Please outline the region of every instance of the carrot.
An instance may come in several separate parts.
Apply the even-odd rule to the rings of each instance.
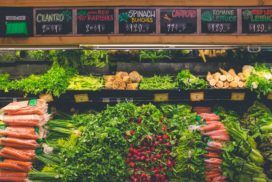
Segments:
[[[206,159],[204,160],[206,164],[217,164],[221,165],[222,164],[222,160],[217,158],[209,158],[211,159]]]
[[[34,135],[19,133],[12,132],[6,131],[0,131],[0,135],[6,136],[9,137],[16,138],[31,139],[36,140],[40,137],[38,135]]]
[[[0,144],[5,145],[3,146],[8,146],[18,148],[26,148],[35,149],[39,146],[35,140],[26,140],[11,138],[1,138],[0,140]]]
[[[219,135],[228,135],[228,132],[224,129],[220,129],[218,130],[217,130],[206,132],[201,133],[206,136]]]
[[[9,171],[5,171],[1,170],[0,173],[0,177],[19,177],[24,178],[22,177],[27,177],[28,174],[23,172],[17,172]]]
[[[209,148],[210,147],[215,149],[222,150],[220,149],[224,146],[219,142],[213,141],[212,142],[208,142],[207,144]]]
[[[0,181],[3,182],[24,182],[26,179],[25,178],[15,177],[0,177]]]
[[[205,125],[200,128],[201,133],[202,132],[206,132],[215,130],[220,128],[220,125],[216,123],[215,124]]]
[[[230,139],[231,138],[227,135],[211,135],[210,138],[211,138],[214,140],[229,141]]]
[[[0,162],[0,169],[10,170],[15,171],[27,172],[30,171],[22,167],[15,164],[3,162]]]
[[[10,155],[12,159],[17,159],[25,161],[26,159],[26,161],[31,160],[35,158],[35,151],[33,150],[22,150],[16,149],[9,147],[4,147],[1,151],[0,155],[1,154],[5,155],[9,155],[5,157],[8,158],[10,158]]]
[[[27,170],[31,170],[32,166],[32,163],[30,162],[24,162],[15,160],[5,159],[4,162],[8,163],[15,164],[26,169]]]
[[[219,153],[214,152],[210,152],[206,154],[204,154],[204,157],[214,158],[218,158],[219,157]]]

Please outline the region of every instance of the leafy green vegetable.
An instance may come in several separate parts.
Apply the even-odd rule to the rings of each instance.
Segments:
[[[208,87],[207,81],[203,79],[195,76],[191,74],[189,70],[182,70],[178,73],[177,77],[177,81],[179,86],[181,90],[199,89],[204,89]]]
[[[260,96],[261,94],[266,95],[272,92],[272,74],[271,69],[269,69],[266,65],[262,64],[256,64],[251,74],[248,78],[246,82],[246,87],[253,91],[254,91]]]
[[[272,151],[271,153],[272,145],[272,113],[270,109],[264,105],[258,102],[255,102],[254,105],[249,108],[247,113],[244,115],[244,119],[242,121],[243,126],[247,129],[249,130],[250,135],[252,135],[258,145],[257,146],[266,161],[265,166],[265,170],[267,175],[271,178],[272,178]]]
[[[165,89],[172,89],[176,88],[176,83],[174,82],[172,77],[167,75],[165,76],[161,76],[155,75],[155,76],[148,78],[143,78],[140,84],[140,89],[143,90],[148,90]]]
[[[224,172],[224,175],[228,177],[232,181],[249,181],[247,180],[257,181],[259,180],[266,181],[267,179],[266,175],[265,175],[262,167],[264,163],[263,157],[260,153],[256,148],[256,144],[253,138],[249,135],[247,131],[240,126],[238,117],[235,113],[231,112],[226,112],[222,110],[219,113],[221,120],[228,132],[231,137],[231,141],[226,143],[223,148],[223,153],[222,155],[223,159],[223,163],[222,168]]]
[[[68,89],[71,90],[90,90],[95,91],[101,89],[103,86],[103,79],[99,77],[91,76],[93,75],[88,76],[84,76],[76,75],[70,79]]]
[[[141,50],[139,54],[140,58],[140,61],[145,60],[151,60],[153,61],[165,59],[171,59],[171,52],[166,50]]]
[[[41,75],[30,75],[29,77],[18,80],[12,85],[12,89],[17,90],[23,91],[27,94],[32,94],[49,93],[53,94],[55,96],[59,96],[65,92],[69,84],[69,80],[72,75],[73,75],[73,71],[65,69],[61,67],[57,64],[55,63],[45,74]]]
[[[9,92],[8,91],[11,87],[13,83],[10,79],[10,78],[9,74],[0,74],[0,90],[4,90],[5,92]]]

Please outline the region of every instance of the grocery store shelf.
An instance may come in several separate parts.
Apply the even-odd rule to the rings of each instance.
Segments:
[[[74,48],[86,44],[98,45],[109,44],[172,44],[195,45],[260,45],[271,45],[272,39],[272,35],[215,35],[184,35],[180,36],[172,35],[155,35],[123,35],[91,36],[77,36],[55,37],[40,37],[18,38],[0,38],[0,48],[26,48],[37,48],[37,46],[44,48],[48,47],[57,46],[69,48],[68,47]]]
[[[125,101],[138,102],[138,103],[159,102],[179,103],[186,102],[192,103],[207,102],[218,102],[222,101],[227,102],[242,102],[253,101],[257,99],[257,95],[253,92],[247,89],[211,89],[195,90],[183,91],[177,89],[173,90],[114,90],[87,91],[68,91],[64,94],[59,97],[54,97],[54,103],[63,103],[61,104],[69,103],[73,104],[90,103],[116,103]],[[0,102],[10,102],[14,100],[22,100],[27,98],[24,98],[24,94],[20,92],[1,92]],[[272,102],[272,100],[268,100],[267,97],[260,98],[267,102]],[[28,97],[29,98],[35,98],[33,95]]]
[[[108,6],[259,6],[272,5],[272,0],[249,0],[245,1],[233,0],[220,0],[222,1],[214,0],[205,1],[201,0],[135,0],[133,1],[115,0],[61,0],[20,0],[21,1],[15,0],[0,0],[0,6],[7,7],[51,7],[62,6],[60,7],[71,6]]]

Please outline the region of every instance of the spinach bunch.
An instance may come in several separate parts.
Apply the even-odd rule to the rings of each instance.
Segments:
[[[207,81],[201,78],[195,76],[188,70],[182,70],[178,73],[177,77],[177,81],[178,85],[181,90],[199,89],[204,89],[208,87]]]

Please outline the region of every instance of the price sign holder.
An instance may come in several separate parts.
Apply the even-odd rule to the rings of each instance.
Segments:
[[[204,92],[194,92],[190,93],[190,100],[194,102],[201,101],[203,101],[205,99]]]
[[[272,93],[269,93],[267,97],[268,100],[272,100]]]
[[[89,102],[89,98],[88,94],[77,94],[75,95],[74,96],[75,102],[78,103]]]
[[[42,94],[38,97],[41,99],[45,100],[46,102],[50,102],[54,101],[52,94]]]
[[[245,93],[241,92],[235,92],[231,93],[231,100],[234,101],[244,101],[245,99]]]
[[[105,103],[110,103],[110,98],[102,98],[102,102]]]
[[[154,102],[165,102],[169,100],[169,94],[167,93],[156,93],[158,94],[154,94]]]

